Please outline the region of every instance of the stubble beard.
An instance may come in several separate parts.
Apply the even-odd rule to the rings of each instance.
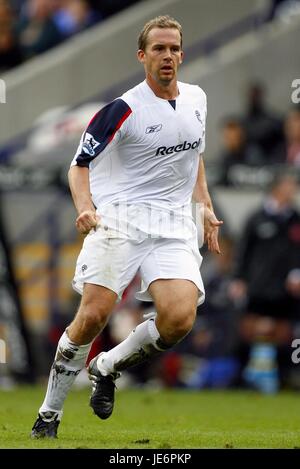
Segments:
[[[176,75],[174,72],[170,78],[164,78],[159,75],[159,73],[157,73],[155,77],[158,84],[164,87],[168,87],[172,82],[172,81],[176,80]]]

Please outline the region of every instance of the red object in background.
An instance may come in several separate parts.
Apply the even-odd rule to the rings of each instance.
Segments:
[[[63,332],[61,328],[56,326],[52,326],[49,332],[49,335],[48,335],[50,343],[54,346],[57,346],[59,340]]]
[[[298,223],[294,223],[294,224],[290,226],[288,234],[290,240],[296,243],[299,243],[300,241],[300,224]]]
[[[181,357],[178,353],[174,352],[170,352],[162,358],[161,378],[164,383],[167,387],[172,387],[176,386],[179,382],[178,376],[182,366],[182,361]]]
[[[86,366],[88,366],[89,363],[91,359],[92,359],[97,355],[103,350],[103,342],[101,336],[101,335],[95,339],[93,343],[90,351],[86,362]]]

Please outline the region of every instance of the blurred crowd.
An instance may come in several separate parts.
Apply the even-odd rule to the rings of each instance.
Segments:
[[[104,20],[108,17],[136,2],[136,0],[26,0],[0,0],[0,72],[5,71],[25,61],[54,47],[78,33]]]
[[[220,175],[219,182],[224,185],[230,185],[232,182],[232,168],[237,165],[244,165],[252,167],[260,167],[265,165],[271,167],[275,165],[287,164],[295,168],[300,168],[300,106],[291,107],[285,116],[280,116],[266,106],[266,92],[264,86],[258,83],[254,83],[248,88],[246,110],[243,116],[228,116],[221,122],[221,149],[217,159],[220,170]]]
[[[3,72],[22,63],[32,57],[42,53],[56,46],[67,39],[84,30],[102,21],[116,13],[139,1],[140,0],[0,0],[0,72]],[[272,0],[266,12],[262,15],[261,22],[270,21],[277,17],[287,20],[293,16],[300,14],[300,0]]]

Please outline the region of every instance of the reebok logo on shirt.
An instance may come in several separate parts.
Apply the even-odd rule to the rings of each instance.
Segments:
[[[160,124],[156,125],[149,126],[146,128],[146,132],[144,133],[148,134],[150,133],[159,132],[162,128],[162,124]]]
[[[201,140],[201,138],[197,139],[199,140],[192,142],[194,143],[190,143],[186,141],[185,140],[183,144],[179,144],[175,146],[166,147],[164,146],[158,148],[156,152],[155,156],[162,155],[167,155],[171,154],[175,152],[177,153],[181,151],[184,151],[192,149],[196,149],[200,146]]]

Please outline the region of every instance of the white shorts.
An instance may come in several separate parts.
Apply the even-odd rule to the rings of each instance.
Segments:
[[[153,281],[159,279],[186,279],[192,281],[199,289],[199,299],[198,304],[203,304],[205,297],[204,287],[200,272],[200,268],[202,261],[202,257],[199,252],[197,239],[186,240],[165,238],[146,238],[142,240],[134,240],[126,238],[110,237],[104,237],[103,227],[98,227],[96,233],[93,229],[85,238],[82,249],[77,260],[75,275],[72,284],[73,288],[82,295],[84,283],[94,284],[103,286],[115,292],[120,300],[125,289],[139,270],[142,279],[140,291],[136,293],[136,298],[143,301],[153,301],[147,289]]]

